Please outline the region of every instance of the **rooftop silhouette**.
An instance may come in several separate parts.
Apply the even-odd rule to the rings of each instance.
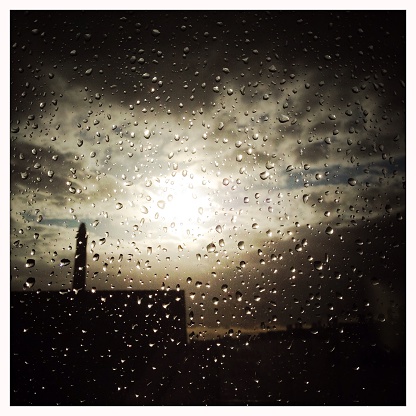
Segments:
[[[405,350],[390,351],[382,344],[378,336],[378,330],[385,330],[372,322],[349,324],[318,325],[308,329],[299,326],[283,331],[268,331],[253,337],[231,336],[216,340],[187,342],[185,292],[181,290],[136,291],[132,290],[87,291],[85,279],[87,234],[85,224],[78,229],[73,290],[58,292],[11,292],[11,369],[10,380],[12,405],[260,405],[404,405],[406,400],[405,377]],[[390,330],[400,332],[399,327]]]

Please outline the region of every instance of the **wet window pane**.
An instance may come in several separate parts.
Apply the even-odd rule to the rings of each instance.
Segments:
[[[11,321],[10,392],[12,405],[406,405],[405,362],[406,91],[405,52],[405,11],[130,11],[11,11],[11,114],[10,118],[11,196]]]

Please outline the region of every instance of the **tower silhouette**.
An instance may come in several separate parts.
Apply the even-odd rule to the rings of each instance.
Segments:
[[[86,285],[86,254],[87,236],[85,223],[81,223],[76,236],[76,248],[74,269],[73,288],[75,290],[84,289]]]

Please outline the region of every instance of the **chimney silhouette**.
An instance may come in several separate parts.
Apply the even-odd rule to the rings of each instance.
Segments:
[[[85,223],[81,223],[76,236],[76,248],[74,269],[73,288],[75,290],[85,289],[86,284],[86,256],[87,236]]]

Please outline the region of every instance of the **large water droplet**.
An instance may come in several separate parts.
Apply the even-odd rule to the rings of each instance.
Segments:
[[[245,246],[245,245],[244,241],[240,241],[238,244],[238,248],[241,250],[244,250]]]
[[[66,258],[62,259],[61,258],[60,265],[61,267],[66,266],[68,266],[70,264],[70,260],[68,259],[64,259]]]
[[[349,178],[348,181],[349,185],[354,186],[358,183],[357,182],[354,178]]]

